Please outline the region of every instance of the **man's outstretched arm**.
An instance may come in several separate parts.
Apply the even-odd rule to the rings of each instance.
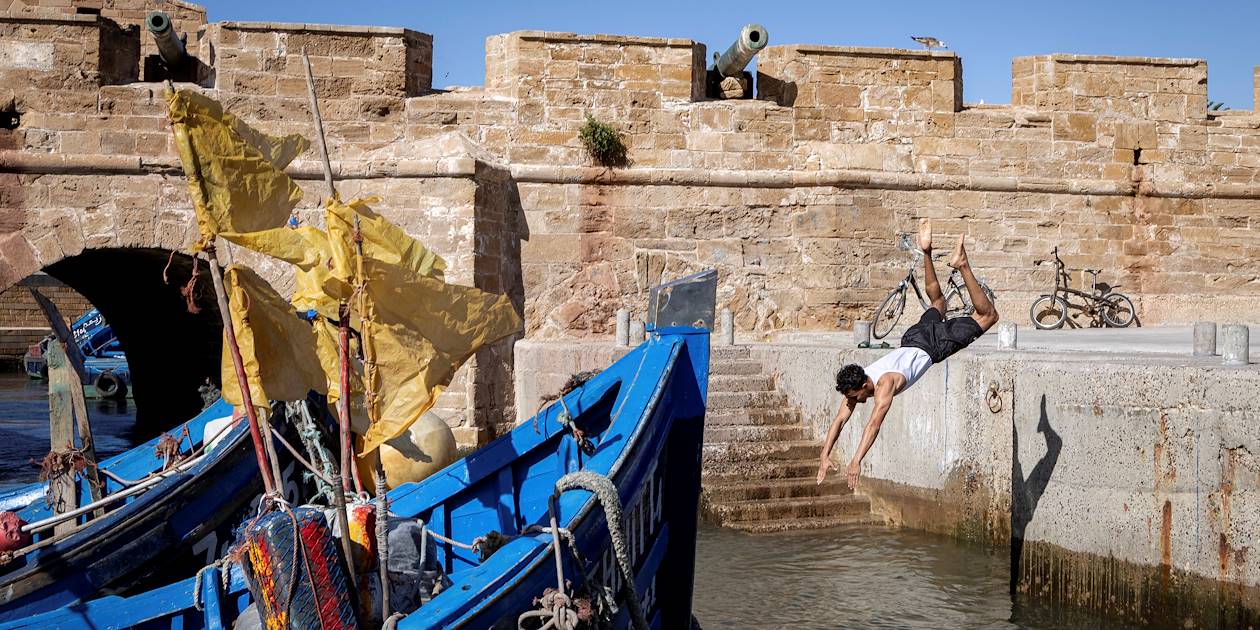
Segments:
[[[819,468],[816,481],[820,485],[825,478],[828,470],[836,468],[830,460],[830,453],[845,425],[851,416],[857,404],[846,397],[845,402],[838,411],[836,416],[831,425],[826,439],[822,448]]]
[[[876,384],[875,404],[867,423],[858,449],[846,470],[848,484],[851,489],[855,489],[860,471],[860,463],[873,444],[879,432],[881,426],[890,407],[897,388],[892,378],[882,378],[880,383]]]

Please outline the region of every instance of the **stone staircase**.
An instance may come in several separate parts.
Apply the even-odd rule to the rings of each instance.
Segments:
[[[752,359],[747,346],[714,346],[711,358],[708,403],[705,427],[702,476],[702,514],[709,523],[756,533],[821,528],[850,524],[883,522],[871,514],[869,500],[850,491],[841,473],[833,471],[822,485],[815,484],[820,444],[811,438],[798,410],[790,407],[785,395],[777,390],[760,362]]]

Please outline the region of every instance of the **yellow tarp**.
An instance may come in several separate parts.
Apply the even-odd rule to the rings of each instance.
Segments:
[[[223,109],[220,103],[192,91],[167,92],[168,110],[202,237],[197,248],[202,248],[221,232],[251,232],[281,226],[302,196],[301,190],[283,171],[284,167],[307,148],[308,142],[300,136],[273,137],[257,131]]]
[[[355,244],[353,234],[357,217],[362,240],[364,257],[392,265],[396,265],[422,276],[430,276],[441,280],[447,264],[444,260],[400,228],[372,210],[367,204],[380,201],[374,197],[342,203],[336,199],[329,200],[325,213],[328,233],[334,244],[334,254],[338,268],[354,269]]]
[[[364,324],[357,299],[352,327],[369,326],[364,335],[371,340],[376,366],[373,388],[379,421],[367,428],[362,421],[363,364],[351,360],[352,419],[363,452],[369,452],[385,441],[399,436],[432,407],[437,397],[450,382],[456,370],[481,347],[520,331],[522,323],[508,297],[443,282],[444,260],[366,205],[373,199],[344,203],[332,198],[326,208],[327,233],[312,227],[270,229],[251,233],[222,233],[224,239],[294,264],[298,270],[294,303],[300,309],[313,309],[324,316],[316,320],[313,331],[316,360],[310,364],[322,367],[324,388],[332,401],[340,397],[339,331],[329,320],[336,320],[339,301],[350,299],[358,261],[355,239],[356,218],[362,241],[363,267],[366,278],[365,300],[370,307],[371,324]]]
[[[377,420],[363,436],[362,453],[368,452],[405,431],[432,407],[437,397],[450,382],[456,370],[480,348],[518,332],[523,324],[507,296],[491,294],[474,288],[447,284],[436,278],[416,275],[400,267],[364,257],[368,311],[364,319],[365,335],[375,355],[375,379],[369,374],[377,402]]]
[[[374,198],[343,203],[334,199],[328,203],[325,214],[336,267],[358,269],[354,233],[357,220],[362,243],[368,313],[358,314],[365,319],[364,337],[371,340],[376,367],[373,385],[378,420],[364,433],[360,452],[369,452],[385,441],[402,434],[431,407],[459,367],[481,347],[520,331],[521,321],[507,297],[491,294],[473,288],[447,284],[442,281],[445,261],[367,206]]]
[[[352,271],[338,266],[327,234],[315,227],[302,226],[295,228],[283,227],[248,233],[235,233],[225,232],[220,234],[224,239],[246,248],[283,260],[295,266],[295,291],[291,301],[298,311],[313,310],[331,320],[339,319],[339,301],[350,299],[352,292],[350,281]]]
[[[250,389],[251,398],[255,407],[267,408],[269,400],[303,400],[311,390],[321,393],[328,391],[316,350],[315,333],[309,324],[301,320],[291,306],[268,283],[247,267],[232,265],[224,273],[225,288],[228,294],[230,315]],[[243,401],[228,348],[225,344],[221,370],[222,396],[231,404],[241,406]]]

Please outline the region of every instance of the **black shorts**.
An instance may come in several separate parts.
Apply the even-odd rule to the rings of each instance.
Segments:
[[[901,337],[901,346],[923,349],[935,363],[943,362],[950,356],[969,345],[984,333],[983,329],[973,318],[966,316],[946,320],[934,306],[925,311],[919,322],[910,327]]]

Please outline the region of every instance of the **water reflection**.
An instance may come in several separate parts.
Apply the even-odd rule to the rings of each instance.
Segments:
[[[769,536],[752,536],[728,530],[702,529],[698,541],[694,610],[702,630],[729,628],[1027,628],[1031,629],[1104,628],[1130,628],[1074,610],[1053,609],[1023,601],[1015,609],[1009,591],[1009,555],[1005,549],[990,549],[958,543],[946,538],[912,531],[862,527]]]
[[[29,379],[26,375],[18,373],[0,373],[0,488],[10,487],[38,480],[38,463],[47,453],[50,447],[47,390],[46,381]],[[122,452],[134,445],[133,431],[135,419],[135,406],[130,400],[114,401],[87,399],[87,405],[98,457],[103,458]]]

